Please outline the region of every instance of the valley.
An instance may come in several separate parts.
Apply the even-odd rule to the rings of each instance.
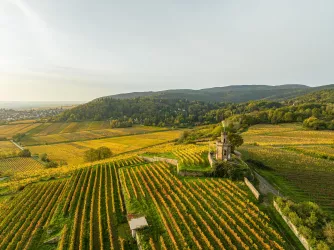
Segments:
[[[334,218],[334,186],[332,181],[334,176],[334,132],[327,129],[312,129],[306,123],[281,120],[273,124],[249,121],[249,116],[260,117],[260,112],[273,116],[278,108],[270,102],[264,104],[265,108],[254,111],[254,105],[262,108],[263,101],[242,104],[238,107],[250,113],[228,115],[222,125],[218,123],[200,124],[191,127],[183,126],[179,116],[179,126],[159,126],[126,120],[100,121],[52,121],[56,116],[47,121],[18,122],[0,125],[0,133],[4,138],[0,143],[0,249],[139,249],[187,249],[304,249],[303,245],[280,216],[273,204],[276,194],[304,206],[311,206],[324,216],[323,227],[330,225],[330,218]],[[129,227],[130,220],[144,217],[149,226],[138,230],[135,239]],[[309,242],[319,250],[324,241],[316,233],[305,234]],[[87,161],[86,154],[103,148],[111,153],[106,156],[101,153],[99,160]],[[332,115],[325,103],[311,112],[325,111],[319,118],[326,120]],[[226,107],[207,113],[205,117],[222,114],[229,111]],[[256,189],[262,192],[258,200],[244,178]],[[219,161],[217,157],[221,151],[222,158],[227,157],[227,149],[232,151],[227,160]],[[262,188],[266,181],[272,188]],[[281,207],[285,201],[278,200]],[[218,152],[220,144],[224,149]],[[309,112],[302,106],[301,111]],[[284,112],[281,117],[288,119]]]

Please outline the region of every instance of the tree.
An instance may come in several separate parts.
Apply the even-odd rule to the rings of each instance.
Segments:
[[[228,136],[228,138],[232,146],[231,147],[232,152],[234,152],[235,148],[236,148],[242,145],[244,141],[242,137],[241,136],[241,135],[234,133],[229,133]]]
[[[113,155],[112,154],[111,150],[107,147],[103,146],[104,147],[101,147],[97,149],[99,154],[99,159],[104,159],[109,158]]]
[[[211,134],[212,132],[212,139],[215,139],[220,136],[222,131],[222,127],[220,125],[216,127],[212,130]]]
[[[21,151],[20,151],[18,155],[18,156],[23,157],[31,157],[31,153],[30,150],[26,149],[25,149]]]
[[[311,128],[317,130],[322,129],[326,129],[327,127],[326,121],[325,123],[324,121],[312,116],[312,117],[309,118],[304,120],[303,125],[304,126],[308,128]]]
[[[101,147],[97,149],[90,149],[85,152],[84,157],[85,161],[87,162],[91,162],[100,160],[108,158],[112,156],[112,153],[110,149],[106,147]]]
[[[47,162],[48,161],[48,157],[46,153],[43,153],[39,155],[40,160],[44,162]]]
[[[98,157],[98,152],[94,149],[91,149],[87,150],[84,154],[84,160],[87,162],[92,162],[97,160],[99,156]]]
[[[230,162],[224,161],[218,161],[214,164],[213,169],[213,176],[220,177],[229,178],[233,180],[241,180],[245,176],[249,177],[250,173],[250,171],[249,169],[245,169],[241,167],[236,164],[231,164]]]

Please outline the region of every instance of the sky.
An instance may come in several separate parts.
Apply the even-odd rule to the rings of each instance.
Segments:
[[[252,0],[211,0],[207,1],[187,0],[144,0],[140,1],[82,0],[0,0],[0,101],[88,101],[97,97],[127,92],[184,88],[198,89],[210,87],[247,84],[265,84],[269,85],[292,84],[301,84],[316,86],[334,83],[334,0]]]

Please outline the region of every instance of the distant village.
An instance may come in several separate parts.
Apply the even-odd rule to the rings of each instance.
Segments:
[[[60,107],[56,108],[52,108],[38,109],[21,110],[7,109],[0,109],[0,122],[4,123],[9,122],[21,120],[41,119],[57,115],[64,111],[64,108]]]

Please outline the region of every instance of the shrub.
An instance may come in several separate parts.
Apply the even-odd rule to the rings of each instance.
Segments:
[[[31,157],[31,153],[30,150],[26,149],[25,149],[21,151],[20,151],[18,155],[18,156],[23,157]]]
[[[46,153],[43,153],[39,155],[40,160],[44,162],[47,162],[48,161],[48,157]]]
[[[290,200],[278,197],[280,198],[276,198],[276,202],[283,212],[298,229],[299,233],[305,237],[310,245],[316,249],[326,250],[333,246],[334,246],[334,221],[331,221],[329,216],[325,214],[317,204],[310,202],[295,203]]]
[[[58,164],[55,162],[51,161],[46,163],[46,168],[54,168],[58,167]]]
[[[326,239],[327,242],[331,244],[334,244],[334,221],[331,221],[326,224],[324,228],[323,233],[325,235]]]
[[[21,133],[19,133],[15,135],[14,134],[13,139],[16,143],[17,142],[21,141],[25,136],[25,134]]]
[[[218,161],[214,164],[213,169],[213,176],[228,178],[232,179],[233,180],[240,180],[244,178],[242,177],[247,177],[250,175],[250,171],[247,167],[247,169],[237,164],[232,164],[229,162],[222,161]]]

